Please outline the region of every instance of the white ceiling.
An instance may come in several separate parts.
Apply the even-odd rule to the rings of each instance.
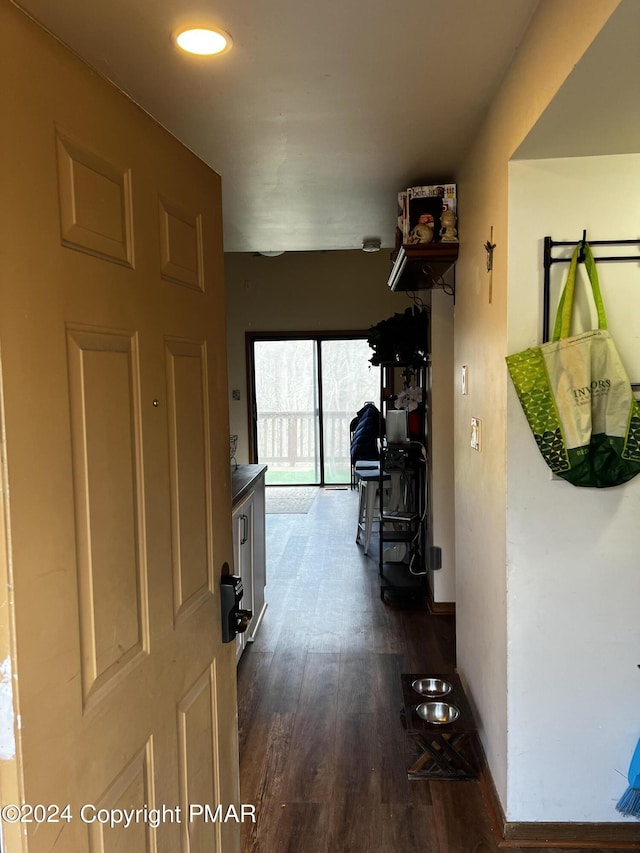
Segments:
[[[515,159],[555,158],[640,153],[640,51],[637,46],[640,36],[640,3],[636,0],[623,0],[573,70],[514,155]]]
[[[222,176],[226,251],[360,249],[364,237],[381,237],[383,247],[393,245],[397,191],[408,185],[455,180],[457,167],[526,30],[537,0],[331,0],[108,0],[19,0],[19,5],[130,96]],[[173,46],[170,34],[183,25],[215,23],[231,34],[235,45],[229,53],[209,59],[187,57]]]

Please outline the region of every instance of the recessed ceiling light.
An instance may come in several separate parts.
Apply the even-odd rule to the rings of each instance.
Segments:
[[[231,39],[229,35],[223,31],[208,27],[206,28],[192,28],[183,30],[178,33],[175,38],[176,42],[180,48],[190,53],[200,55],[215,55],[229,50],[231,46]]]
[[[362,245],[362,250],[365,252],[376,252],[380,250],[381,246],[381,238],[364,238]]]

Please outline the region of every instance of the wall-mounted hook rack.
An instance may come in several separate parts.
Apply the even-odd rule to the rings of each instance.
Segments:
[[[635,262],[640,264],[640,239],[604,240],[587,240],[587,233],[585,228],[581,241],[555,241],[549,236],[544,237],[543,259],[544,271],[543,317],[542,340],[546,343],[549,339],[550,313],[550,274],[551,266],[555,263],[570,263],[571,257],[554,257],[552,252],[555,247],[574,247],[578,245],[583,246],[588,242],[591,247],[600,246],[636,246],[639,253],[632,255],[594,256],[594,262]],[[635,391],[640,391],[640,382],[631,384]],[[578,258],[578,262],[584,262],[584,255],[581,251]]]
[[[580,242],[580,248],[578,258],[578,263],[584,263],[585,259],[585,254],[584,254],[586,243],[586,229],[584,229],[582,238]]]

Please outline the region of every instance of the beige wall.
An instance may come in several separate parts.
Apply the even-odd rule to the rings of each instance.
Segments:
[[[365,253],[361,251],[334,251],[323,253],[289,253],[273,258],[234,252],[225,256],[225,274],[227,305],[229,388],[241,390],[241,401],[230,400],[230,432],[239,436],[237,458],[240,463],[248,461],[248,432],[245,333],[267,331],[366,330],[375,323],[405,309],[412,302],[407,295],[391,293],[386,284],[390,268],[389,252],[384,250],[377,253]]]
[[[433,290],[431,297],[431,337],[432,357],[431,376],[432,380],[431,399],[431,461],[433,494],[437,497],[432,506],[433,534],[433,544],[441,548],[441,568],[430,573],[429,580],[433,602],[441,604],[456,601],[455,566],[455,515],[453,482],[454,460],[453,407],[454,384],[453,367],[454,345],[454,309],[451,297],[442,290]]]
[[[469,395],[455,394],[455,430],[456,580],[458,665],[476,709],[481,737],[502,804],[507,809],[508,748],[507,679],[508,634],[507,589],[507,560],[506,423],[507,375],[504,358],[507,353],[508,243],[508,161],[617,5],[617,0],[543,0],[458,177],[461,218],[461,243],[457,274],[454,376],[458,376],[463,364],[469,367]],[[470,417],[480,417],[483,427],[483,442],[480,454],[469,447]],[[484,244],[489,238],[492,226],[495,249],[493,274],[487,274]]]

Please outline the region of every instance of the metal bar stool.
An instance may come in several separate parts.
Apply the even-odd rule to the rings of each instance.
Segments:
[[[380,512],[376,513],[376,504],[379,492],[380,478],[380,469],[379,462],[362,460],[355,463],[355,476],[359,491],[359,501],[356,543],[361,544],[361,534],[364,534],[364,554],[367,555],[374,521]],[[390,481],[390,474],[384,473],[382,478],[383,482]]]

